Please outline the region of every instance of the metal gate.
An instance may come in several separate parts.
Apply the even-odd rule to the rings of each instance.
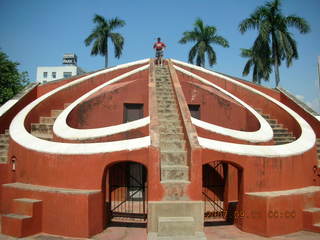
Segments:
[[[122,221],[145,222],[147,218],[147,173],[146,168],[142,165],[137,163],[127,162],[119,163],[111,167],[109,171],[109,199],[110,213],[111,221]]]
[[[227,172],[227,164],[220,161],[215,161],[210,163],[203,166],[203,185],[202,190],[204,205],[204,213],[205,221],[219,220],[224,219],[226,214],[224,210],[224,195],[225,187]]]

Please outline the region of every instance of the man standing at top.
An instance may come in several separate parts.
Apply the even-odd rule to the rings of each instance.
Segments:
[[[156,44],[155,42],[153,46],[153,47],[156,51],[156,62],[157,66],[159,63],[162,67],[162,62],[163,52],[166,46],[163,42],[161,42],[160,36],[159,38],[158,36]]]

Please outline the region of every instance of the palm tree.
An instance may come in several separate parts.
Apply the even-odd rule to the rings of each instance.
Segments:
[[[96,14],[93,19],[93,21],[96,25],[92,32],[85,40],[85,45],[88,46],[93,42],[93,46],[91,50],[91,55],[96,55],[101,54],[99,55],[105,56],[105,67],[108,68],[108,39],[110,38],[114,46],[115,53],[115,57],[120,58],[123,49],[124,39],[122,35],[118,33],[113,32],[113,30],[119,27],[123,27],[126,22],[116,17],[108,20],[101,16]]]
[[[195,22],[193,31],[187,31],[183,33],[183,37],[180,39],[179,43],[184,44],[188,42],[196,42],[189,52],[189,57],[188,61],[193,64],[194,58],[196,58],[196,65],[204,67],[205,65],[205,54],[207,54],[208,61],[210,66],[214,65],[216,62],[216,55],[211,45],[216,44],[220,45],[223,47],[229,47],[228,41],[224,38],[216,34],[217,30],[214,26],[206,26],[199,17]]]
[[[280,81],[279,68],[281,61],[286,60],[287,68],[291,65],[293,59],[298,59],[298,54],[296,41],[293,39],[292,35],[288,30],[289,27],[293,27],[297,28],[299,32],[303,34],[309,32],[310,30],[309,24],[302,18],[295,15],[284,16],[280,8],[281,4],[281,0],[275,0],[268,2],[263,6],[258,7],[250,16],[250,17],[243,20],[239,25],[239,29],[242,34],[251,29],[257,29],[262,41],[268,42],[268,47],[270,50],[270,56],[271,62],[274,67],[276,84],[277,87]]]
[[[261,79],[263,79],[268,82],[270,74],[272,71],[271,64],[269,56],[270,56],[270,52],[268,46],[268,42],[263,41],[259,35],[253,46],[249,49],[241,49],[241,56],[247,58],[249,58],[244,68],[243,72],[243,76],[247,76],[250,72],[250,69],[253,68],[252,81],[256,83],[261,84]]]

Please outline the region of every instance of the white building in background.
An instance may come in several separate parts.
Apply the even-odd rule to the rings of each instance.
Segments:
[[[68,78],[72,76],[84,74],[86,72],[81,69],[81,68],[77,66],[77,58],[76,54],[73,53],[69,54],[64,54],[63,59],[63,66],[41,66],[37,67],[37,82],[43,83],[64,78]]]

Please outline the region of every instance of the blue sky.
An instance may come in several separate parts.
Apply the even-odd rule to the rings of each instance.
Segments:
[[[182,45],[178,43],[184,31],[192,29],[195,19],[200,16],[206,24],[216,26],[218,33],[229,41],[230,48],[223,48],[219,46],[214,46],[217,56],[217,64],[210,69],[220,72],[250,80],[252,76],[242,77],[242,71],[246,60],[240,57],[240,48],[249,48],[256,37],[256,31],[251,31],[241,36],[238,30],[238,23],[252,13],[257,6],[264,4],[266,0],[182,0],[165,0],[159,1],[137,0],[132,1],[82,0],[0,0],[0,48],[13,60],[21,63],[19,70],[29,72],[31,80],[35,80],[36,66],[61,66],[63,54],[72,52],[78,54],[78,64],[86,71],[93,71],[104,67],[104,57],[90,55],[91,48],[84,45],[84,40],[91,32],[94,26],[92,21],[94,14],[100,14],[107,18],[118,17],[126,21],[126,26],[118,30],[125,38],[123,54],[120,59],[115,59],[113,55],[113,48],[110,49],[109,66],[146,58],[153,57],[154,53],[151,46],[159,35],[167,45],[165,57],[186,61],[191,44]],[[288,70],[284,63],[280,70],[281,78],[280,85],[313,106],[313,108],[320,112],[319,99],[320,94],[316,84],[318,80],[317,69],[317,56],[320,56],[320,0],[282,0],[282,7],[284,14],[296,14],[306,19],[311,25],[312,32],[303,36],[293,29],[292,32],[298,43],[299,57]],[[263,83],[267,87],[275,87],[273,73],[269,83]]]

